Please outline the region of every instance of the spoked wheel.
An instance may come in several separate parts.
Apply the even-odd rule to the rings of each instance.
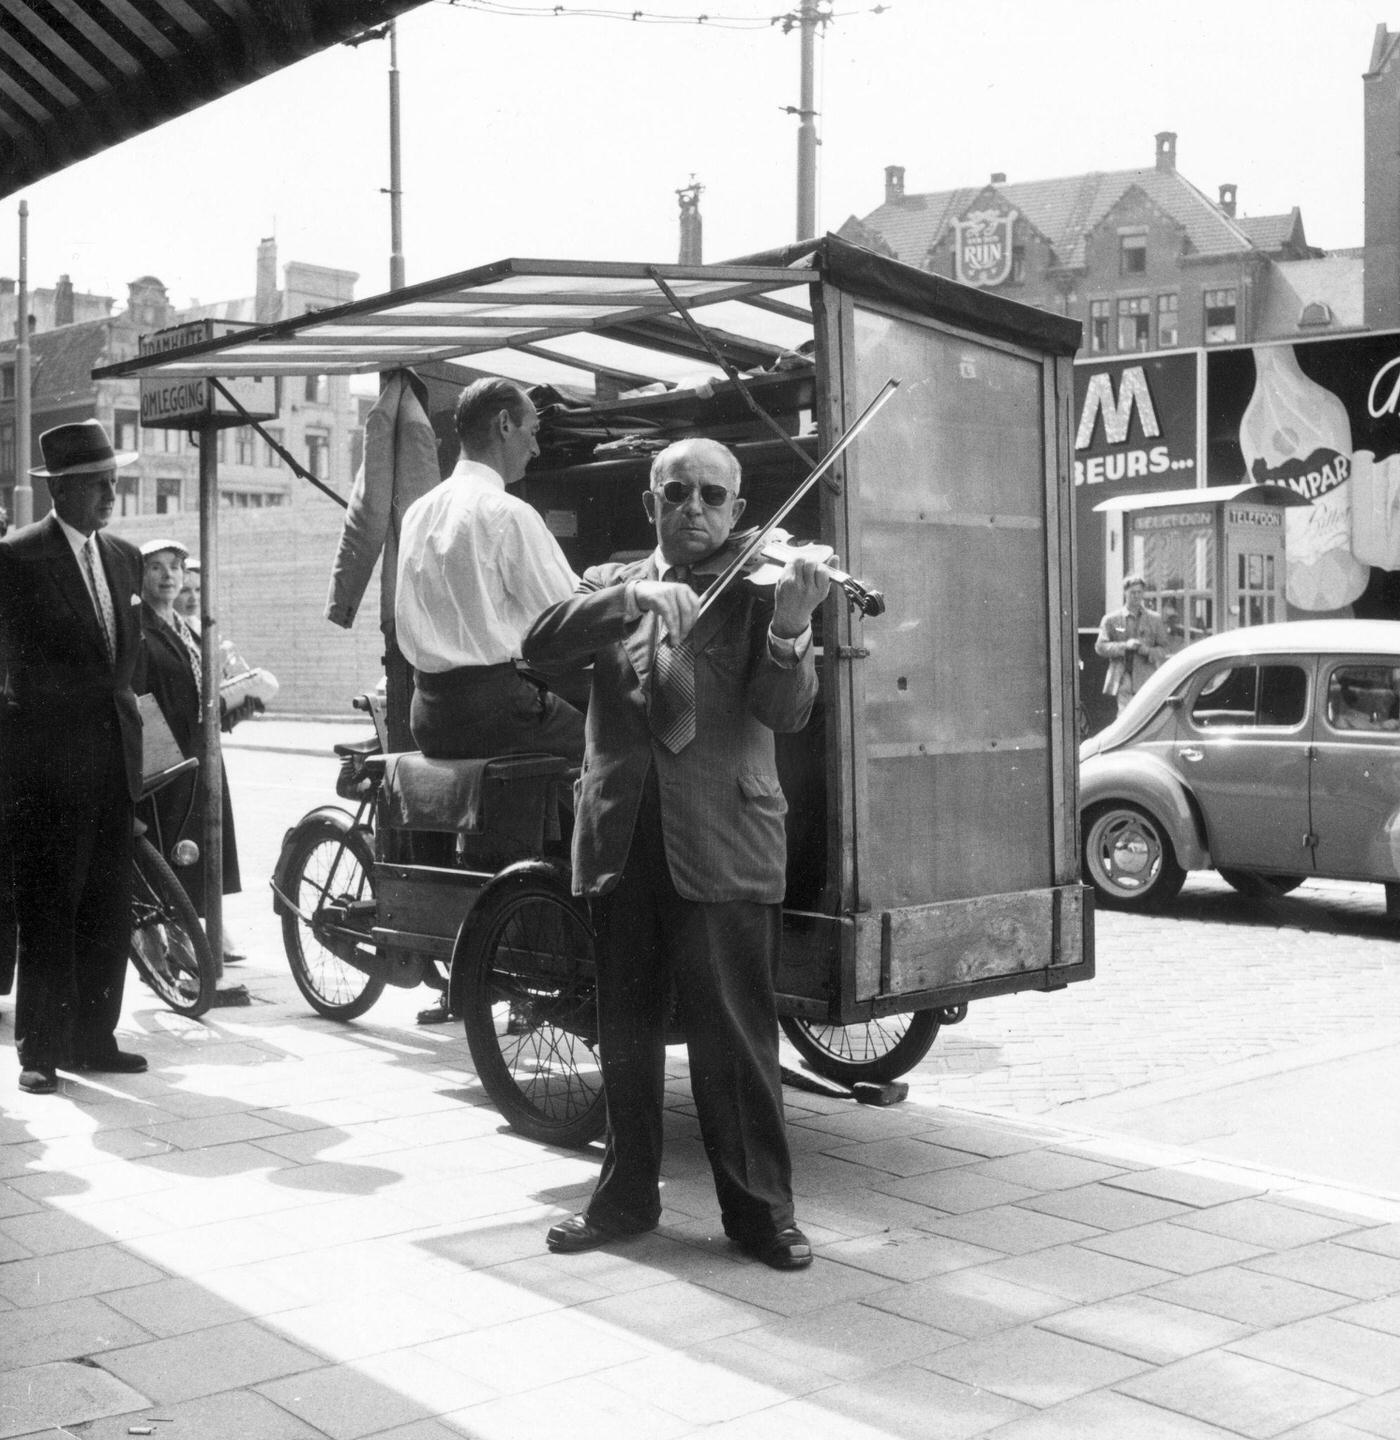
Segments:
[[[892,1081],[907,1072],[925,1056],[939,1032],[939,1022],[935,1011],[926,1010],[894,1014],[851,1026],[830,1025],[784,1014],[778,1019],[785,1036],[818,1074],[838,1083],[850,1085],[858,1081]]]
[[[1295,875],[1282,875],[1225,868],[1218,872],[1229,885],[1242,895],[1252,898],[1266,898],[1286,895],[1301,885],[1306,877]]]
[[[373,858],[368,839],[349,816],[333,810],[307,817],[288,838],[278,870],[281,890],[296,910],[282,909],[284,945],[293,978],[309,1005],[321,1015],[338,1020],[354,1019],[369,1009],[382,994],[385,982],[351,965],[345,957],[354,954],[357,940],[339,931],[362,926],[367,935],[375,910],[372,880]]]
[[[477,1073],[488,1095],[512,1128],[533,1139],[562,1146],[583,1146],[602,1135],[607,1118],[597,1055],[596,980],[592,932],[582,907],[568,894],[563,882],[534,874],[486,894],[479,900],[455,963],[465,966],[459,990],[468,1044]]]
[[[217,982],[216,964],[197,914],[173,870],[145,836],[136,837],[132,886],[132,930],[129,955],[142,979],[172,1011],[190,1018],[200,1017],[213,1003]]]
[[[1083,872],[1101,903],[1108,907],[1128,909],[1153,909],[1167,902],[1180,891],[1186,874],[1177,861],[1170,838],[1162,825],[1145,810],[1125,802],[1112,802],[1092,808],[1084,819]]]

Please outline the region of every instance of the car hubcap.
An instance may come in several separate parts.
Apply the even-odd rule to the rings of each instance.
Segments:
[[[1136,816],[1120,812],[1105,817],[1095,825],[1091,853],[1104,885],[1125,894],[1139,894],[1151,886],[1159,871],[1162,857],[1161,846],[1155,833]]]

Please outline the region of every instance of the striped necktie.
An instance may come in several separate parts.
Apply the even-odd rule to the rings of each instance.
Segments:
[[[81,548],[85,575],[96,609],[108,659],[114,661],[116,646],[116,624],[111,596],[99,561],[96,554],[96,535],[89,537]]]
[[[649,721],[653,736],[671,753],[680,754],[696,737],[695,685],[695,655],[688,641],[676,644],[665,634],[660,633],[654,650]],[[687,577],[684,567],[675,567],[666,574],[666,580],[686,583]]]

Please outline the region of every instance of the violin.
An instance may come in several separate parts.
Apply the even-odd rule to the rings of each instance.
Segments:
[[[834,548],[819,542],[796,542],[788,531],[780,527],[771,527],[766,533],[759,546],[745,558],[742,576],[748,583],[760,588],[770,588],[776,585],[788,563],[795,559],[809,560],[818,564],[826,576],[843,590],[851,604],[866,617],[877,617],[885,611],[886,603],[883,594],[829,564],[835,553]],[[758,532],[748,531],[730,537],[729,546],[746,547]]]

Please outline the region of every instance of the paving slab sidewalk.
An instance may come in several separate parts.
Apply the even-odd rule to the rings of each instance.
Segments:
[[[1400,1200],[1200,1158],[1193,1150],[940,1105],[934,1096],[879,1110],[789,1091],[800,1218],[818,1249],[811,1271],[783,1276],[736,1255],[722,1238],[690,1104],[683,1053],[673,1050],[665,1215],[659,1232],[616,1249],[568,1258],[547,1255],[542,1232],[591,1190],[599,1154],[548,1149],[510,1134],[482,1092],[458,1029],[405,1024],[412,994],[343,1027],[310,1016],[284,973],[259,975],[254,1006],[187,1022],[130,993],[121,1039],[153,1061],[146,1076],[64,1078],[60,1097],[0,1096],[0,1437],[153,1434],[172,1440],[394,1439],[587,1440],[933,1437],[1289,1437],[1294,1440],[1400,1435]]]

